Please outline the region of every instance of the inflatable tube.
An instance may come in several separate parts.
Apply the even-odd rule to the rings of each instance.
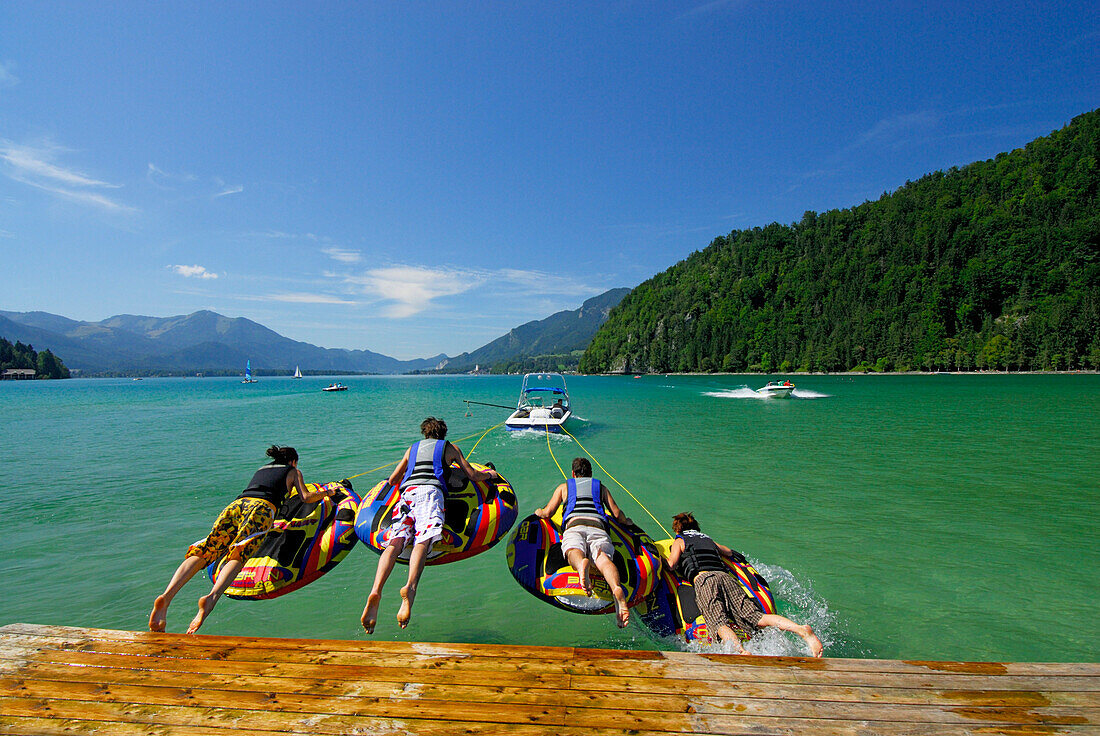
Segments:
[[[518,515],[518,501],[510,485],[503,478],[471,482],[456,464],[451,465],[448,488],[445,492],[445,520],[443,536],[433,547],[426,561],[426,565],[438,565],[465,559],[490,549],[510,531]],[[384,535],[399,497],[398,490],[384,481],[375,486],[363,496],[355,522],[356,535],[374,552],[381,554],[385,548]],[[397,560],[407,564],[412,546],[405,546]],[[470,463],[475,469],[484,470],[489,466]]]
[[[642,620],[653,633],[659,636],[682,635],[685,641],[712,641],[696,601],[693,586],[674,573],[666,563],[673,539],[656,541],[662,560],[661,581],[638,608]],[[723,559],[731,575],[762,612],[775,614],[775,604],[766,581],[743,556],[740,560]],[[747,640],[752,632],[738,632],[739,637]]]
[[[274,598],[296,590],[320,577],[346,557],[357,542],[353,523],[360,499],[349,482],[342,483],[307,484],[307,490],[335,489],[334,495],[314,503],[303,503],[296,494],[285,502],[277,514],[272,530],[266,532],[264,541],[255,554],[249,558],[225,594],[233,598],[253,600]],[[207,567],[207,574],[213,581],[225,558]]]
[[[552,520],[541,519],[533,514],[524,519],[510,539],[507,548],[507,561],[510,572],[521,586],[536,597],[561,609],[584,614],[604,614],[614,610],[614,601],[609,588],[594,565],[590,568],[594,597],[584,595],[577,572],[566,561],[561,549],[561,511],[560,507]],[[609,520],[609,533],[615,548],[614,561],[630,607],[643,602],[656,586],[661,568],[659,552],[649,536],[640,527],[620,525],[616,520]]]

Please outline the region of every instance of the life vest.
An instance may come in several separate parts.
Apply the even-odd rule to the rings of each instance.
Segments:
[[[684,541],[685,549],[679,560],[677,572],[688,582],[692,582],[699,573],[706,571],[729,572],[715,543],[709,536],[694,530],[684,530],[677,538]]]
[[[447,443],[445,440],[423,440],[413,444],[410,448],[406,472],[400,484],[402,490],[411,486],[436,486],[440,491],[444,491],[447,486],[446,471],[444,460],[444,455]]]
[[[563,530],[574,524],[607,527],[607,514],[602,502],[602,487],[599,481],[593,478],[580,477],[567,479],[567,497],[563,513]]]
[[[238,498],[256,498],[268,501],[277,509],[282,505],[287,495],[287,477],[293,468],[289,465],[285,465],[272,463],[261,467],[254,475],[248,486]]]

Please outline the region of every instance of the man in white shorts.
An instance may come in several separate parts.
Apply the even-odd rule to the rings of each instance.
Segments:
[[[444,489],[446,485],[446,470],[456,462],[471,480],[486,480],[499,477],[495,470],[479,471],[471,466],[457,447],[445,440],[447,425],[440,419],[429,417],[419,427],[425,440],[412,444],[387,481],[390,485],[398,487],[401,495],[384,536],[387,546],[379,560],[374,582],[360,621],[368,634],[374,632],[382,589],[401,551],[408,545],[412,545],[409,561],[408,583],[400,590],[402,603],[397,615],[398,623],[403,629],[408,625],[419,579],[422,573],[427,556],[435,542],[441,538],[444,525]]]
[[[541,518],[550,519],[560,505],[564,505],[562,527],[562,551],[569,563],[578,573],[582,587],[587,595],[593,595],[589,574],[589,564],[594,563],[608,585],[615,599],[617,621],[620,628],[625,627],[629,620],[629,609],[614,560],[614,548],[609,536],[607,520],[611,516],[624,525],[631,523],[614,501],[607,489],[597,480],[592,478],[591,464],[587,459],[577,457],[572,462],[572,478],[557,487],[547,505],[534,513]]]

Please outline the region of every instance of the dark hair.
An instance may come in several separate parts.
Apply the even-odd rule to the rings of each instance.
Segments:
[[[281,446],[273,445],[267,449],[266,454],[279,464],[289,465],[293,461],[298,461],[298,454],[294,448],[289,446]]]
[[[447,425],[443,420],[433,417],[428,417],[421,423],[420,428],[422,435],[426,438],[441,440],[445,439],[447,431]]]
[[[674,516],[672,524],[674,533],[679,534],[685,530],[689,530],[700,531],[699,526],[692,513],[688,512],[684,512]]]
[[[592,469],[591,464],[588,459],[581,457],[577,457],[572,462],[572,473],[574,477],[592,477]]]

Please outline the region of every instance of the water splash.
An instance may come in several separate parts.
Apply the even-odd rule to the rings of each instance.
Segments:
[[[774,396],[760,393],[746,385],[738,388],[704,391],[702,395],[720,398],[745,399],[751,399],[768,401],[781,400]],[[790,398],[799,399],[812,399],[827,398],[832,395],[806,389],[800,389],[796,388],[791,394]]]
[[[505,436],[520,439],[526,441],[535,440],[545,443],[548,435],[551,441],[562,443],[571,443],[574,441],[569,436],[563,433],[547,432],[543,430],[533,429],[522,429],[518,430],[509,430]]]
[[[824,645],[826,656],[853,656],[847,651],[851,648],[844,638],[838,617],[825,600],[813,590],[812,584],[799,581],[786,569],[753,561],[754,566],[769,582],[769,586],[777,605],[777,613],[801,624],[809,624]],[[744,647],[752,655],[808,657],[808,650],[804,642],[797,636],[774,627],[767,627],[757,632]],[[718,642],[709,643],[700,641],[686,642],[677,638],[667,637],[661,640],[669,647],[691,652],[737,654],[732,645]]]

